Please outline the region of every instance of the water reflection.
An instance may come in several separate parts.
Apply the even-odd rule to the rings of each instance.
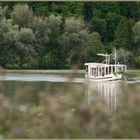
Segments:
[[[124,97],[127,87],[127,86],[126,82],[120,81],[115,81],[101,82],[97,82],[90,80],[86,80],[86,84],[87,88],[86,92],[86,96],[88,104],[89,105],[93,105],[95,103],[103,103],[109,112],[113,112],[114,111],[125,102],[123,102]]]

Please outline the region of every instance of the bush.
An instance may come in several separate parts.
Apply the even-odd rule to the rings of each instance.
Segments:
[[[136,67],[136,68],[140,68],[140,56],[136,57],[134,59]]]

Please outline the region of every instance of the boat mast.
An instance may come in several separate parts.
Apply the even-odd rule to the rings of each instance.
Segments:
[[[109,56],[106,52],[106,64],[108,64],[109,66],[110,62],[110,54]]]
[[[117,57],[116,50],[115,48],[114,53],[115,65],[115,74],[117,72],[116,65],[117,61]]]

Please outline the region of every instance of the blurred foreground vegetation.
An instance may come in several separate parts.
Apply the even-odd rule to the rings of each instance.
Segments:
[[[85,95],[85,90],[89,83],[88,83],[83,86],[73,84],[69,84],[64,87],[59,86],[59,88],[47,87],[47,89],[40,92],[38,94],[37,102],[27,101],[26,102],[26,97],[28,97],[27,100],[30,100],[30,91],[31,86],[24,87],[24,86],[13,94],[11,99],[3,94],[0,94],[0,137],[7,138],[55,138],[140,138],[140,120],[139,122],[140,114],[140,97],[139,92],[140,88],[139,84],[132,87],[128,89],[129,93],[123,93],[121,98],[122,100],[121,104],[112,112],[107,109],[106,102],[103,102],[99,97],[94,95],[95,101],[88,105],[87,95]],[[98,93],[91,93],[95,95],[98,95]],[[21,101],[25,100],[24,102]]]
[[[16,69],[63,69],[76,67],[79,68],[83,68],[83,64],[86,62],[95,61],[101,61],[102,59],[95,55],[99,52],[103,53],[106,52],[110,53],[115,47],[118,51],[118,59],[121,63],[125,63],[131,68],[140,68],[140,48],[139,50],[140,42],[140,2],[0,2],[0,65],[5,68]]]

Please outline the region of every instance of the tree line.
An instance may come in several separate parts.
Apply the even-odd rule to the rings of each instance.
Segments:
[[[95,54],[100,53],[104,53],[106,52],[111,53],[114,48],[118,49],[117,50],[118,56],[118,62],[127,64],[131,68],[140,68],[140,2],[0,2],[0,65],[5,68],[16,69],[67,69],[75,67],[79,68],[83,68],[85,62],[102,61],[102,59]]]

